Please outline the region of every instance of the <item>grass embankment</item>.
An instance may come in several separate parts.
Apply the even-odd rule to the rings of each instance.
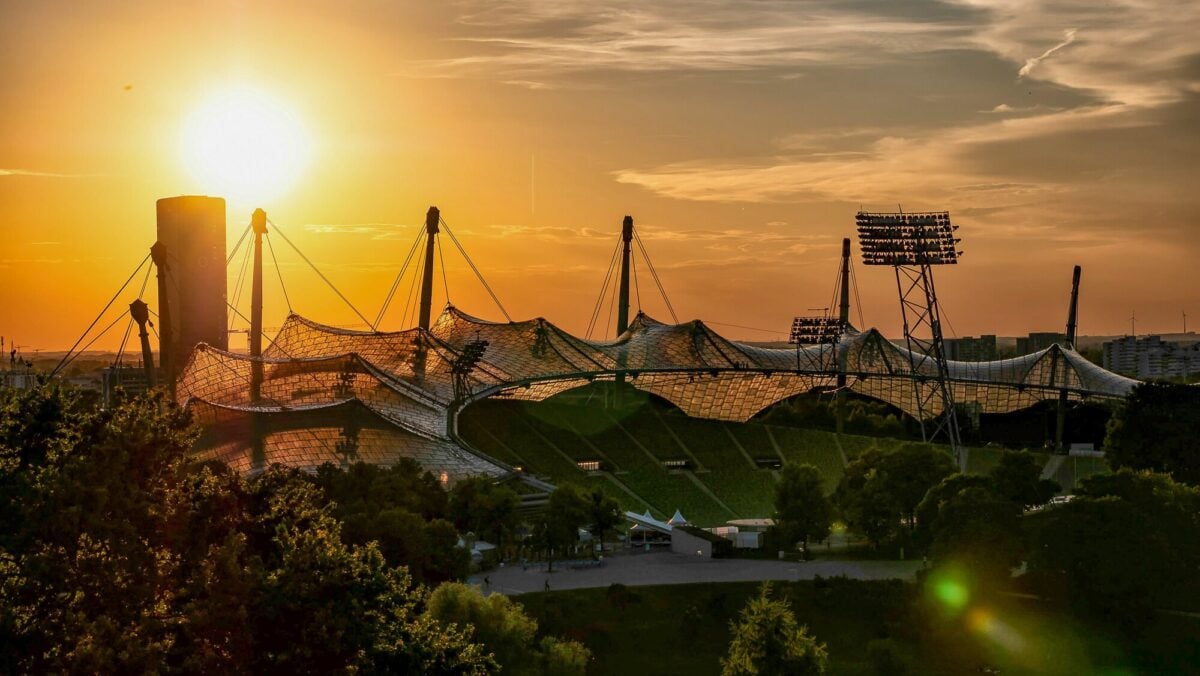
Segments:
[[[1195,673],[1200,663],[1200,619],[1162,615],[1140,640],[1123,648],[1102,631],[1087,628],[1038,601],[1008,597],[986,601],[971,600],[956,616],[944,616],[919,598],[916,585],[895,581],[828,580],[774,583],[775,596],[787,597],[799,622],[828,647],[830,674],[948,674],[979,673],[982,667],[997,669],[1004,674],[1081,674],[1085,673],[1154,674]],[[621,587],[529,594],[518,598],[544,632],[583,641],[595,655],[588,674],[628,676],[632,674],[718,674],[730,637],[730,623],[758,588],[758,583],[724,583],[625,588]],[[894,656],[895,662],[883,661],[881,651]]]

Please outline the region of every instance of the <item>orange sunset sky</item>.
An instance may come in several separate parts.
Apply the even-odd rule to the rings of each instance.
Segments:
[[[373,320],[430,204],[436,204],[515,319],[541,315],[578,334],[585,330],[624,214],[632,214],[681,318],[785,331],[792,316],[829,303],[841,237],[852,235],[856,209],[950,209],[964,239],[962,264],[936,273],[949,330],[958,335],[1063,330],[1072,264],[1083,264],[1081,334],[1123,334],[1135,309],[1138,332],[1178,332],[1186,310],[1200,327],[1200,227],[1200,4],[1193,2],[1054,0],[689,2],[0,2],[0,333],[31,350],[67,349],[155,241],[155,199],[184,193],[227,196],[230,248],[258,206]],[[277,239],[274,244],[295,310],[325,323],[351,325],[359,320]],[[900,329],[895,283],[888,269],[856,267],[866,322],[896,336]],[[445,254],[451,301],[473,315],[502,318],[447,240]],[[280,155],[260,165],[238,155],[240,110],[264,110],[256,119]],[[273,271],[267,270],[266,325],[278,326],[286,311]],[[641,306],[654,317],[669,318],[643,270]],[[728,337],[768,341],[780,335],[714,324]],[[402,296],[379,328],[402,329]],[[116,331],[94,347],[115,348],[121,333]]]

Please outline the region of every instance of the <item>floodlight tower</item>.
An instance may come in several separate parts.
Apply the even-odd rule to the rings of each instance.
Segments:
[[[789,338],[789,343],[797,346],[797,370],[802,369],[799,357],[801,345],[819,345],[822,349],[822,371],[839,372],[839,381],[842,377],[842,369],[838,368],[837,356],[839,339],[845,331],[845,323],[838,318],[832,317],[827,313],[823,315],[794,317]],[[829,360],[827,369],[824,363],[825,359]]]
[[[961,470],[965,464],[943,343],[939,307],[934,284],[933,266],[957,264],[961,252],[956,249],[960,239],[954,236],[957,226],[952,225],[948,212],[898,213],[872,213],[860,211],[855,215],[864,265],[892,266],[895,272],[919,421],[923,439],[928,442],[943,434],[951,446]],[[924,386],[932,380],[933,387]],[[936,408],[940,398],[941,411]]]

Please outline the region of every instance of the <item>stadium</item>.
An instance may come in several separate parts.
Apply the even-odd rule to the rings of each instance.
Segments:
[[[431,318],[434,241],[444,223],[435,207],[427,216],[419,325],[397,332],[337,329],[294,314],[261,346],[261,241],[267,230],[265,214],[258,212],[246,232],[255,232],[251,354],[229,352],[223,335],[188,349],[169,342],[198,322],[188,300],[189,280],[170,278],[181,252],[161,259],[162,248],[171,249],[172,219],[194,229],[199,198],[160,200],[160,297],[184,307],[161,307],[164,370],[177,363],[173,394],[203,428],[197,454],[254,474],[276,463],[311,471],[323,464],[392,463],[411,457],[446,484],[477,474],[514,482],[534,503],[557,483],[570,482],[601,488],[629,510],[664,518],[679,510],[700,526],[770,515],[771,488],[781,467],[792,462],[815,464],[832,489],[846,464],[865,449],[894,447],[902,440],[770,424],[770,409],[798,396],[849,397],[876,401],[920,426],[918,441],[940,441],[925,430],[959,410],[981,415],[1008,414],[1055,402],[1059,406],[1119,400],[1137,383],[1091,363],[1067,344],[991,363],[935,359],[918,344],[898,345],[873,329],[856,329],[847,323],[849,240],[843,248],[842,321],[832,340],[820,337],[785,347],[768,347],[725,339],[702,320],[663,323],[640,312],[629,318],[629,265],[631,242],[639,241],[627,216],[609,272],[619,309],[615,341],[575,337],[545,318],[499,322],[483,320],[450,305]],[[1044,474],[1067,488],[1104,465],[1102,459],[1043,454]],[[997,460],[999,449],[967,446],[951,435],[946,448],[966,471],[986,471]],[[239,250],[231,252],[211,261],[224,268]]]

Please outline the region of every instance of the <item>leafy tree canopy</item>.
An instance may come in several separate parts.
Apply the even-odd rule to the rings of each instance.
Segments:
[[[485,598],[477,588],[459,583],[447,583],[438,587],[429,598],[427,615],[441,624],[462,627],[470,627],[471,637],[491,652],[506,674],[528,675],[555,674],[583,676],[591,653],[581,644],[548,636],[538,640],[538,622],[527,615],[520,604],[501,594],[492,594]]]
[[[809,542],[823,540],[829,536],[833,518],[833,504],[825,494],[820,471],[813,465],[788,465],[782,470],[774,501],[776,527],[783,541],[790,545],[798,542],[802,543],[806,556]]]
[[[1195,486],[1200,484],[1200,388],[1192,385],[1154,383],[1143,383],[1136,386],[1110,420],[1105,443],[1105,456],[1111,466],[1148,470],[1169,474],[1177,481]]]
[[[1200,489],[1180,484],[1163,474],[1137,473],[1124,469],[1112,475],[1098,475],[1082,482],[1073,501],[1031,516],[1029,570],[1045,595],[1062,599],[1079,613],[1136,632],[1157,608],[1168,608],[1200,592],[1196,576],[1200,560]]]
[[[443,627],[422,614],[425,597],[403,568],[390,567],[376,544],[349,545],[322,489],[297,472],[272,468],[251,482],[216,464],[196,464],[187,457],[193,437],[187,416],[157,395],[139,397],[105,411],[89,407],[73,391],[52,386],[30,391],[0,391],[0,632],[0,672],[84,672],[327,673],[333,671],[481,674],[495,671],[494,663],[459,631]]]
[[[724,676],[766,676],[781,675],[804,676],[824,673],[828,658],[825,645],[818,643],[796,619],[786,600],[771,598],[771,583],[763,583],[759,596],[751,599],[731,626],[733,635],[727,656],[721,659]]]

